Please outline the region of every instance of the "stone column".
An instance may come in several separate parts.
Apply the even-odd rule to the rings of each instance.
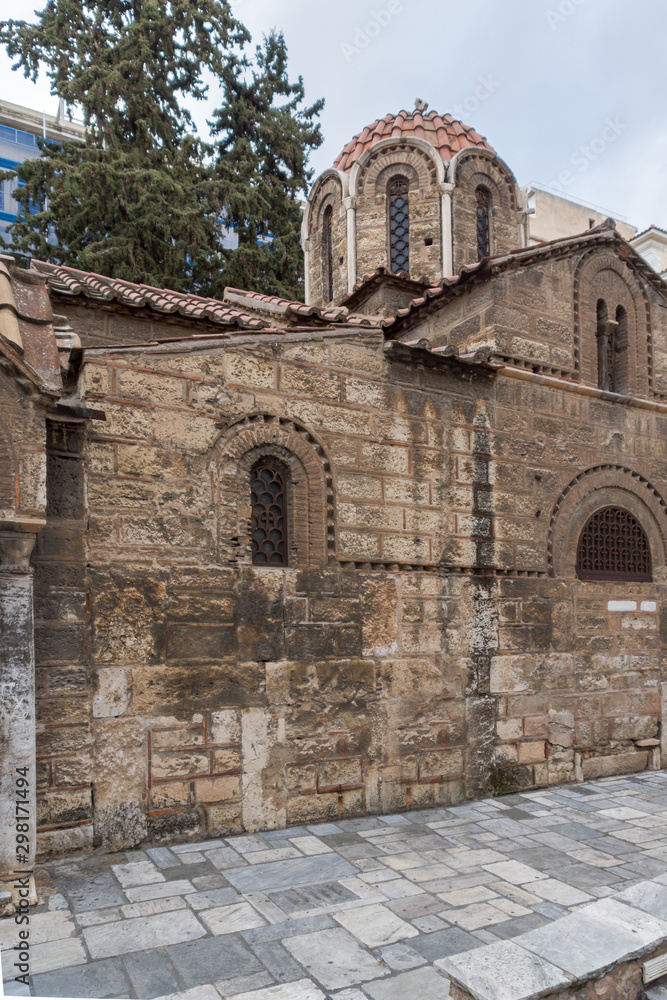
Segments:
[[[36,763],[34,621],[33,610],[33,574],[29,562],[36,535],[45,522],[15,522],[8,531],[6,522],[0,525],[0,817],[0,889],[12,892],[14,905],[37,902],[33,873],[36,841]],[[5,908],[10,905],[5,894]]]

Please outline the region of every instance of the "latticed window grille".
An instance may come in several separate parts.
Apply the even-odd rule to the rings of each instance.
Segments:
[[[333,213],[333,209],[330,205],[325,208],[323,219],[323,234],[324,266],[324,287],[326,302],[332,302],[334,295],[333,249],[333,237],[332,233]]]
[[[651,581],[651,552],[646,536],[640,524],[631,514],[620,508],[608,507],[598,512],[590,518],[580,537],[577,556],[577,574],[580,579],[588,580]]]
[[[479,186],[476,192],[476,224],[477,246],[477,256],[478,260],[490,255],[490,226],[491,196],[489,190],[483,186]]]
[[[287,566],[287,556],[287,512],[285,484],[285,477],[270,461],[258,464],[253,470],[251,476],[252,529],[252,563],[259,565]]]
[[[410,257],[409,246],[409,183],[406,177],[399,175],[394,177],[389,181],[388,190],[389,239],[390,247],[390,268],[395,274],[404,271],[409,272]]]

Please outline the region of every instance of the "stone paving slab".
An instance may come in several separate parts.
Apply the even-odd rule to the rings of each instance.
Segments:
[[[186,844],[157,845],[112,855],[82,854],[44,865],[40,905],[31,914],[31,988],[11,983],[16,926],[10,917],[0,921],[0,943],[7,995],[194,1000],[424,1000],[447,996],[448,976],[472,970],[480,977],[488,955],[495,961],[496,1000],[519,970],[538,981],[565,974],[560,962],[574,964],[586,951],[586,964],[655,939],[667,922],[667,772],[648,772],[380,818],[373,816]]]

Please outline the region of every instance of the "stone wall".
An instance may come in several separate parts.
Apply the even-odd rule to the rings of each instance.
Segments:
[[[666,468],[667,414],[582,396],[575,386],[551,387],[439,359],[421,366],[387,360],[381,333],[323,330],[317,343],[282,334],[270,342],[189,349],[186,345],[89,351],[81,382],[82,402],[107,415],[83,429],[52,426],[49,455],[50,520],[37,559],[42,848],[47,851],[91,842],[119,848],[150,838],[197,837],[356,814],[454,802],[471,796],[655,766],[660,723],[663,656],[661,621],[667,520],[659,488]],[[635,510],[651,541],[655,582],[636,585],[578,582],[572,553],[591,504],[601,500]],[[280,456],[293,482],[290,568],[253,567],[249,539],[249,468],[261,454]]]

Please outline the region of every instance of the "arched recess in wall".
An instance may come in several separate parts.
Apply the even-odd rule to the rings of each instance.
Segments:
[[[549,575],[557,578],[577,580],[577,552],[581,533],[593,515],[607,508],[617,508],[628,513],[638,522],[647,538],[650,547],[653,581],[660,582],[667,580],[666,562],[667,544],[667,504],[658,490],[644,477],[626,466],[600,465],[582,472],[563,490],[552,512],[547,539],[547,555]]]
[[[327,304],[331,301],[338,301],[347,294],[348,278],[347,272],[349,251],[347,235],[347,214],[342,204],[349,191],[349,178],[342,172],[332,168],[323,173],[315,182],[310,192],[302,223],[301,240],[305,256],[306,280],[306,302],[318,305]]]
[[[390,187],[394,178],[404,178],[407,184],[409,227],[408,231],[409,267],[402,266],[398,269],[409,271],[412,277],[423,277],[434,282],[442,276],[442,200],[444,176],[444,165],[435,149],[426,141],[412,137],[390,137],[372,145],[362,154],[350,172],[350,191],[356,206],[357,246],[357,280],[381,267],[391,268],[391,206]]]
[[[333,477],[330,463],[324,447],[307,429],[295,421],[264,413],[257,413],[243,417],[223,431],[214,448],[211,463],[212,486],[217,507],[217,558],[220,563],[253,564],[251,532],[251,484],[254,471],[263,460],[273,460],[284,473],[286,491],[288,552],[285,564],[295,568],[321,567],[335,559],[335,515]]]
[[[488,194],[488,211],[493,227],[490,242],[491,253],[495,256],[514,250],[522,245],[523,235],[519,216],[520,202],[519,190],[514,176],[508,166],[492,151],[479,148],[467,148],[457,153],[452,159],[448,167],[447,178],[453,185],[452,198],[452,229],[454,273],[466,264],[471,264],[479,259],[478,246],[478,191],[483,188]]]
[[[600,383],[600,345],[599,341],[601,304],[608,320],[617,320],[621,315],[623,322],[619,345],[622,349],[615,391],[628,395],[648,395],[654,392],[652,329],[650,302],[645,284],[633,267],[612,249],[596,247],[583,254],[575,271],[573,291],[574,348],[575,370],[583,383],[598,387]]]

